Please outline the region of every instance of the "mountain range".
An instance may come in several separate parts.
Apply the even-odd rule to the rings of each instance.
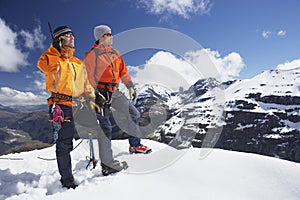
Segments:
[[[176,108],[171,117],[162,125],[156,130],[156,134],[165,142],[178,148],[191,145],[195,147],[211,147],[237,151],[257,153],[299,162],[300,110],[300,69],[298,69],[284,71],[278,70],[265,71],[251,79],[243,80],[238,80],[222,83],[218,82],[213,78],[199,80],[191,87],[187,90],[174,96],[180,99],[173,105],[164,104],[172,108]],[[173,95],[169,94],[169,101],[164,102],[172,102]],[[166,96],[166,92],[159,100]]]
[[[200,79],[196,83],[186,90],[181,88],[178,92],[171,91],[163,86],[151,84],[138,87],[138,97],[135,104],[141,113],[140,125],[142,133],[145,137],[165,143],[178,149],[187,148],[191,146],[202,148],[217,148],[236,151],[256,153],[293,161],[300,163],[300,67],[292,70],[275,70],[265,71],[250,79],[219,82],[213,78]],[[0,153],[24,151],[21,147],[17,151],[15,148],[35,141],[40,149],[51,144],[52,134],[51,125],[48,121],[48,110],[44,109],[32,111],[28,111],[0,106],[1,130],[1,146]],[[118,139],[127,137],[125,133],[115,125],[113,137]],[[33,144],[31,148],[37,148]]]

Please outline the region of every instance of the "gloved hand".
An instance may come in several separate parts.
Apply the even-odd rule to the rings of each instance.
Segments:
[[[94,101],[90,101],[89,103],[91,110],[95,110],[99,113],[101,113],[101,109],[100,108]]]
[[[129,91],[129,95],[131,100],[135,100],[136,96],[136,92],[134,88],[133,87],[129,87],[128,89]]]

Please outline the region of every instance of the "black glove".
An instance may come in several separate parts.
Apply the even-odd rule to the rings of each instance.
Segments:
[[[99,92],[100,91],[95,90],[95,94],[96,98],[95,97],[95,102],[100,108],[104,108],[106,104],[106,99],[104,95]]]

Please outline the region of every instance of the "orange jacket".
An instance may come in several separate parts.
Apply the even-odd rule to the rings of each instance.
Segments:
[[[120,53],[116,50],[111,47],[113,46],[108,46],[98,45],[94,44],[91,50],[86,53],[84,57],[84,63],[86,67],[87,72],[89,81],[93,87],[103,88],[106,87],[102,84],[98,84],[98,82],[110,83],[119,84],[121,80],[127,87],[132,86],[132,81],[127,69],[124,61]],[[107,87],[112,93],[116,88],[114,87]],[[96,60],[96,54],[95,50],[98,51],[98,57]]]
[[[70,96],[74,97],[78,97],[85,93],[89,96],[94,97],[94,90],[87,80],[87,76],[85,68],[81,60],[73,56],[74,52],[74,48],[64,47],[62,48],[62,52],[60,53],[51,45],[40,57],[37,64],[38,68],[45,73],[46,89],[47,91]],[[72,102],[56,99],[48,98],[48,105],[52,105],[54,100],[54,102],[58,102],[63,105],[72,106]]]

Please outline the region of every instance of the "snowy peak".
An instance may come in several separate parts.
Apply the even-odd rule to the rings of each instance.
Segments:
[[[139,101],[143,101],[147,100],[150,101],[148,105],[153,105],[159,101],[164,103],[167,106],[173,106],[178,103],[180,102],[180,100],[176,95],[176,93],[175,93],[166,87],[161,85],[149,84],[147,84],[142,87],[143,88],[138,88],[139,93],[138,95],[137,104]]]
[[[226,99],[226,110],[229,111],[233,110],[237,108],[247,110],[253,112],[268,112],[271,110],[279,112],[285,112],[290,109],[294,110],[295,106],[300,105],[300,68],[293,70],[274,70],[266,71],[261,74],[256,76],[252,79],[249,79],[235,82],[227,88],[225,89]]]
[[[273,156],[300,162],[300,157],[296,158],[295,145],[300,137],[300,105],[300,96],[299,92],[300,84],[300,73],[299,68],[294,70],[276,70],[266,71],[258,75],[251,79],[230,81],[225,83],[220,83],[213,78],[203,79],[199,80],[187,90],[178,92],[171,95],[164,95],[161,99],[152,89],[144,90],[144,95],[153,101],[159,97],[161,101],[161,105],[169,104],[164,108],[168,114],[168,118],[155,130],[155,134],[159,140],[177,148],[182,148],[191,146],[198,147],[203,147],[208,146],[247,152],[252,152],[265,155]],[[149,104],[144,99],[140,99],[139,104],[149,108]],[[176,105],[171,103],[170,97],[181,100]],[[159,87],[154,90],[160,91]],[[141,113],[142,117],[146,113]]]
[[[266,71],[258,75],[251,79],[241,80],[243,81],[237,81],[231,85],[226,89],[226,100],[229,101],[234,99],[243,97],[247,97],[251,94],[262,94],[262,96],[285,96],[289,95],[294,96],[300,96],[300,68],[292,70],[274,70]]]

